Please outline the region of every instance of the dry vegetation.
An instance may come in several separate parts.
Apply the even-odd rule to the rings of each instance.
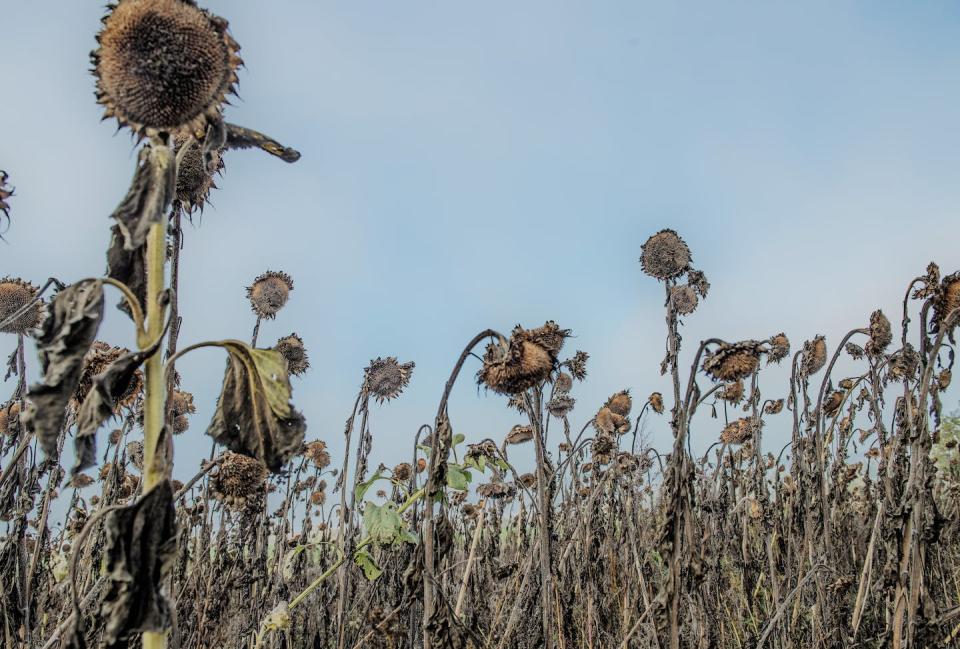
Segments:
[[[277,318],[295,285],[287,274],[268,270],[246,290],[255,318],[251,344],[232,339],[179,346],[178,279],[182,219],[203,205],[229,150],[255,147],[291,163],[300,155],[261,134],[223,121],[223,102],[235,83],[240,51],[223,21],[185,0],[121,0],[106,17],[93,60],[100,104],[144,141],[130,191],[116,209],[106,277],[37,286],[16,278],[0,279],[0,330],[17,342],[5,377],[17,385],[0,411],[3,459],[0,477],[2,637],[6,647],[513,647],[924,647],[956,645],[960,629],[957,418],[942,416],[941,395],[950,382],[955,328],[960,312],[960,274],[943,276],[934,264],[907,285],[898,334],[879,310],[833,345],[816,335],[793,352],[786,335],[732,342],[712,339],[681,349],[679,326],[708,295],[709,283],[677,233],[663,229],[642,246],[641,270],[665,287],[665,355],[660,369],[672,386],[641,401],[625,390],[602,404],[577,404],[574,395],[587,376],[588,355],[564,349],[570,332],[549,321],[539,328],[481,332],[459,353],[434,415],[410,438],[410,458],[392,468],[369,466],[376,403],[400,397],[415,368],[392,357],[371,361],[346,423],[344,458],[331,458],[324,442],[312,439],[291,400],[290,376],[310,371],[303,340],[294,332],[269,348],[257,347],[260,321]],[[206,432],[218,443],[208,462],[184,485],[169,477],[178,436],[202,434],[191,423],[193,396],[181,389],[176,359],[204,346],[228,352],[222,392]],[[518,423],[500,439],[464,440],[447,415],[447,398],[472,365],[477,381],[517,414]],[[109,285],[138,333],[136,352],[96,340]],[[643,421],[672,429],[674,445],[657,453],[638,433]],[[770,454],[760,442],[767,421],[793,433],[786,447]],[[763,369],[772,362],[790,365],[788,385],[763,385]],[[0,171],[0,211],[15,210],[16,199]],[[520,443],[532,446],[535,460],[529,472],[514,463]],[[35,343],[42,374],[28,382],[26,352]],[[717,407],[737,414],[722,423],[693,415]],[[693,438],[717,440],[703,457],[690,453]],[[857,371],[835,376],[840,356]]]

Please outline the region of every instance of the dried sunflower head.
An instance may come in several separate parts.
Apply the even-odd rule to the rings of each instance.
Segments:
[[[960,272],[956,272],[943,278],[933,298],[933,307],[932,324],[938,327],[943,325],[952,312],[960,307]],[[960,321],[960,316],[955,316],[949,327],[951,333]]]
[[[688,284],[701,298],[705,298],[709,292],[710,284],[703,272],[696,270],[690,269],[687,276]]]
[[[663,397],[660,392],[653,392],[648,398],[648,402],[653,410],[658,414],[663,414],[664,410]]]
[[[5,201],[13,195],[13,189],[7,186],[8,175],[2,170],[0,170],[0,209],[5,215],[9,217],[9,213],[10,205]]]
[[[598,434],[591,443],[591,450],[594,462],[597,464],[607,464],[611,461],[613,454],[616,450],[617,446],[616,440],[610,435],[606,434]]]
[[[5,277],[0,280],[0,323],[4,323],[35,299],[39,289],[26,281],[19,278]],[[7,333],[28,335],[39,326],[44,314],[43,302],[39,300],[31,306],[20,316],[0,328],[0,333]]]
[[[287,361],[289,373],[296,376],[301,376],[310,366],[308,355],[305,349],[303,341],[295,332],[291,334],[279,339],[274,347],[276,351],[280,352]]]
[[[256,459],[226,450],[221,457],[218,469],[211,481],[211,492],[214,497],[219,500],[229,509],[237,511],[258,506],[262,500],[262,496],[266,493],[265,482],[267,473],[266,467]]]
[[[365,369],[365,388],[381,403],[398,397],[409,383],[415,364],[411,362],[400,364],[395,357],[382,358],[378,357]]]
[[[556,393],[560,394],[567,393],[572,389],[573,383],[573,379],[571,375],[562,371],[557,374],[554,384]]]
[[[779,363],[790,354],[790,342],[786,335],[782,332],[773,336],[767,340],[768,350],[768,363]]]
[[[726,444],[742,444],[753,438],[753,435],[757,428],[750,418],[745,417],[736,420],[728,424],[721,433],[720,441]]]
[[[870,327],[869,325],[870,338],[865,347],[866,353],[875,356],[882,354],[892,341],[891,323],[881,310],[875,310],[870,317]]]
[[[691,286],[685,285],[675,285],[670,290],[670,302],[675,312],[681,315],[690,315],[695,311],[698,305],[698,299],[697,294]]]
[[[605,406],[615,413],[625,417],[629,415],[632,409],[632,399],[629,393],[629,390],[624,390],[614,394],[606,401]]]
[[[219,120],[226,96],[234,91],[238,67],[243,63],[238,55],[239,47],[227,31],[227,22],[199,8],[190,0],[119,0],[103,20],[103,27],[97,38],[99,46],[91,55],[97,86],[97,101],[105,107],[104,118],[114,117],[137,133],[186,132],[201,137],[207,122]]]
[[[210,150],[211,159],[208,163],[204,158],[202,145],[195,140],[190,142],[188,147],[179,157],[176,185],[176,197],[188,214],[199,208],[202,212],[203,206],[207,203],[211,189],[217,188],[214,179],[214,174],[223,168],[221,151],[216,149]]]
[[[525,487],[529,489],[534,489],[537,485],[537,480],[536,476],[532,473],[528,472],[523,474],[519,476],[519,483]]]
[[[519,425],[519,424],[512,427],[512,428],[505,438],[505,443],[513,445],[527,442],[533,439],[533,428],[528,425]]]
[[[393,468],[392,473],[393,479],[397,481],[404,482],[409,481],[413,474],[413,470],[411,464],[405,462],[397,465]]]
[[[631,453],[627,452],[618,452],[615,458],[615,467],[618,472],[625,474],[632,473],[638,469],[640,463],[637,457]]]
[[[719,398],[730,403],[735,404],[740,403],[744,396],[744,385],[742,379],[734,382],[726,384],[718,393]]]
[[[733,344],[723,343],[716,349],[708,354],[703,364],[704,371],[716,381],[733,382],[749,377],[759,369],[761,353],[765,351],[761,342],[750,340]]]
[[[565,338],[569,336],[569,330],[560,329],[554,322],[550,321],[540,328],[525,330],[518,325],[513,331],[509,340],[504,344],[499,341],[488,343],[483,359],[483,366],[477,374],[478,381],[498,393],[508,395],[515,395],[548,379],[557,364],[557,355],[562,347]]]
[[[768,402],[764,408],[764,413],[773,415],[778,414],[782,411],[784,404],[784,399],[779,399],[777,400]]]
[[[70,486],[75,488],[80,489],[90,486],[94,481],[94,479],[88,475],[83,473],[78,473],[73,475],[70,481]]]
[[[504,499],[509,498],[515,495],[516,489],[511,485],[504,483],[496,483],[492,482],[479,485],[477,489],[478,495],[485,499]]]
[[[292,277],[281,271],[268,271],[256,278],[251,286],[245,289],[253,311],[261,318],[273,319],[288,301],[290,292],[294,287]]]
[[[561,418],[569,414],[569,412],[575,407],[575,399],[564,392],[549,400],[546,405],[548,411],[552,416]]]
[[[823,403],[823,409],[825,417],[832,417],[837,414],[844,401],[845,392],[838,390],[831,392],[831,393]]]
[[[688,270],[691,260],[691,254],[688,246],[674,230],[664,229],[652,236],[643,244],[640,262],[644,273],[659,280],[666,280],[675,278],[680,276]]]
[[[20,429],[19,419],[20,411],[20,403],[17,401],[11,401],[0,406],[0,436],[11,436],[17,434]]]
[[[187,415],[196,413],[196,408],[193,401],[193,394],[178,389],[174,389],[171,395],[171,414],[173,418],[173,434],[181,434],[185,432],[189,429],[189,420]]]
[[[144,446],[142,441],[131,441],[126,446],[126,453],[127,457],[136,469],[142,472],[144,459]]]
[[[813,340],[805,341],[800,360],[800,373],[801,377],[806,378],[815,374],[821,370],[826,363],[827,357],[827,349],[824,335],[817,335]]]
[[[578,350],[577,350],[572,358],[564,362],[564,364],[569,370],[574,379],[582,382],[586,378],[587,372],[587,364],[589,357],[588,353]]]
[[[304,448],[304,455],[319,469],[324,469],[330,465],[331,459],[325,441],[317,440],[312,442],[307,443]]]
[[[94,379],[105,371],[115,362],[131,351],[125,348],[112,346],[102,341],[94,341],[84,358],[80,379],[74,394],[72,405],[77,412],[93,388]],[[116,400],[115,413],[119,413],[122,408],[129,408],[133,406],[143,389],[144,380],[142,371],[136,369],[125,389]]]
[[[609,435],[618,434],[623,434],[629,431],[631,426],[628,418],[614,411],[608,406],[603,406],[598,412],[594,419],[594,426],[598,433]]]

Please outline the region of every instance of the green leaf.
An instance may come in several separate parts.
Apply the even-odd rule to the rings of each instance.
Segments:
[[[456,446],[464,442],[465,440],[465,435],[463,434],[458,433],[453,436],[453,445]]]
[[[357,485],[356,490],[356,497],[357,501],[363,501],[365,495],[370,488],[376,481],[382,477],[379,471],[368,480]]]
[[[354,553],[354,561],[363,571],[365,576],[369,581],[373,581],[377,579],[383,574],[383,570],[376,564],[371,554],[365,550],[361,549]]]
[[[448,463],[447,470],[447,486],[458,491],[466,491],[471,478],[470,473],[456,464]]]

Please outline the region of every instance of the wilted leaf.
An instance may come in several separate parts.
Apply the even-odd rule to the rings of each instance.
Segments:
[[[107,252],[107,276],[126,285],[137,298],[142,311],[146,312],[146,245],[144,244],[133,250],[127,249],[124,245],[124,238],[117,224],[111,227],[111,239],[110,246]],[[125,299],[121,299],[118,305],[119,309],[132,316],[131,310]]]
[[[374,483],[382,477],[380,471],[377,471],[371,478],[366,481],[359,483],[356,487],[356,501],[363,501],[366,493]]]
[[[76,466],[71,470],[75,474],[97,464],[95,434],[101,425],[116,412],[117,400],[126,393],[138,369],[147,358],[156,353],[163,339],[160,336],[151,348],[138,352],[128,353],[112,363],[104,372],[94,377],[91,390],[84,401],[77,416],[78,429],[75,438],[75,452]]]
[[[259,459],[272,471],[277,472],[302,443],[306,428],[303,416],[290,405],[291,388],[284,358],[279,351],[264,349],[254,349],[239,341],[224,341],[216,344],[229,351],[228,364],[216,411],[207,433],[233,451]]]
[[[38,351],[43,377],[42,381],[31,386],[27,394],[28,400],[20,419],[27,430],[35,434],[47,456],[56,456],[58,436],[66,418],[65,409],[79,382],[84,357],[95,339],[103,314],[103,289],[100,280],[69,286],[58,293],[50,307],[50,313],[37,340]]]
[[[170,480],[163,480],[135,503],[110,514],[106,526],[105,566],[108,585],[102,604],[102,613],[106,619],[104,636],[107,646],[114,646],[132,634],[145,631],[160,631],[170,626],[170,605],[161,591],[162,584],[176,555],[176,527],[173,489]]]
[[[398,512],[394,503],[388,502],[381,506],[368,502],[364,507],[363,518],[364,528],[373,542],[378,545],[395,545],[407,542],[415,542],[415,538],[409,531],[406,523]]]
[[[259,132],[236,125],[227,123],[226,128],[226,149],[234,149],[259,148],[289,163],[296,162],[300,157],[300,153],[292,148],[286,147]]]
[[[148,144],[140,150],[137,169],[127,194],[112,216],[117,222],[123,237],[123,245],[126,250],[135,251],[145,244],[148,233],[152,225],[161,221],[171,203],[175,194],[176,182],[176,164],[169,146],[153,146]]]
[[[361,549],[354,554],[354,561],[363,571],[366,578],[370,581],[376,580],[383,574],[383,570],[377,565],[370,553],[365,550]]]

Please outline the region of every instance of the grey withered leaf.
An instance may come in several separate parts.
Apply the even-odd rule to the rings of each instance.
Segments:
[[[49,314],[37,339],[38,353],[43,377],[41,381],[30,386],[21,420],[27,431],[35,434],[46,455],[50,457],[57,454],[57,440],[66,417],[65,409],[79,382],[84,357],[95,339],[103,314],[104,293],[101,281],[88,281],[66,287],[57,294],[49,308]]]
[[[129,635],[146,631],[160,631],[170,626],[170,604],[161,591],[161,586],[176,556],[176,525],[173,486],[168,478],[159,483],[136,502],[110,514],[106,523],[105,569],[108,582],[101,604],[101,613],[105,619],[103,639],[107,647],[125,646],[124,642]]]
[[[226,123],[226,149],[234,149],[259,148],[289,163],[296,162],[301,156],[299,152],[294,149],[284,146],[265,135],[254,130],[232,124]]]
[[[74,443],[76,464],[71,471],[75,474],[97,464],[95,434],[101,425],[115,413],[118,399],[126,393],[136,372],[143,362],[158,350],[163,339],[161,335],[152,346],[145,350],[126,354],[110,364],[106,370],[94,378],[92,388],[83,402],[77,417],[77,430]]]
[[[137,169],[127,194],[111,216],[116,220],[122,234],[124,249],[135,250],[144,245],[150,227],[161,220],[172,201],[175,194],[176,180],[176,163],[170,147],[147,144],[140,151]]]
[[[227,446],[230,450],[259,459],[273,472],[279,471],[292,454],[300,448],[306,429],[304,418],[290,404],[291,388],[285,359],[280,352],[270,349],[255,349],[239,341],[221,341],[215,345],[223,347],[229,352],[228,363],[216,411],[207,432],[218,442]]]
[[[142,311],[146,312],[146,244],[132,250],[125,248],[123,235],[118,224],[111,228],[111,239],[110,246],[107,252],[107,276],[126,285],[137,298]],[[128,315],[132,315],[130,308],[126,300],[122,298],[117,307]]]

